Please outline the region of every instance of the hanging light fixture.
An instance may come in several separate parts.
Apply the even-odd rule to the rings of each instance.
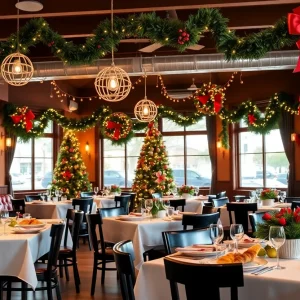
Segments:
[[[106,101],[113,102],[117,102],[125,99],[128,95],[131,89],[131,82],[128,74],[121,68],[117,67],[114,63],[114,50],[112,45],[112,63],[110,67],[106,67],[97,74],[94,84],[95,84],[95,88],[100,98]],[[111,0],[111,32],[113,35],[113,0]]]
[[[4,80],[9,84],[13,86],[21,86],[25,85],[29,82],[33,75],[34,69],[31,61],[28,57],[24,55],[19,52],[19,10],[18,8],[17,29],[17,52],[9,55],[5,57],[1,65],[1,74]]]
[[[147,76],[145,71],[145,95],[144,99],[141,100],[135,105],[134,110],[135,117],[140,121],[143,122],[150,122],[154,120],[156,118],[157,114],[157,108],[156,104],[152,101],[147,99],[146,90],[146,82]]]
[[[28,12],[35,12],[39,11],[43,9],[43,3],[42,5],[41,1],[31,0],[29,1],[21,1],[19,2],[15,5],[17,9]]]
[[[195,80],[196,79],[192,78],[192,82],[193,82],[191,86],[188,88],[187,89],[187,90],[194,91],[198,90],[197,86],[195,84]]]

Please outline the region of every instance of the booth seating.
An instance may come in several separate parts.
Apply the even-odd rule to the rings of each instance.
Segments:
[[[13,209],[12,203],[11,199],[12,201],[12,196],[8,194],[2,194],[4,195],[0,195],[0,210],[5,210],[12,211]]]

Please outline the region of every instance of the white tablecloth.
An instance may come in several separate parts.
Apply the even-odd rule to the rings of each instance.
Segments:
[[[66,218],[67,210],[73,208],[72,205],[72,201],[62,201],[58,202],[42,202],[41,204],[37,204],[29,202],[26,202],[25,207],[25,211],[26,213],[30,213],[32,217],[43,219],[64,219]],[[92,213],[95,213],[97,209],[96,203],[94,202],[92,210]]]
[[[51,224],[47,224],[45,228],[38,233],[34,234],[14,234],[11,227],[6,226],[6,229],[9,230],[9,235],[0,235],[0,276],[15,276],[25,281],[33,288],[35,288],[37,284],[37,279],[34,266],[34,262],[49,251],[51,242],[50,233]],[[71,236],[69,234],[68,242],[68,246],[72,246]],[[3,231],[3,226],[1,226],[1,234]],[[51,220],[41,220],[46,222]],[[54,219],[50,221],[54,223]]]
[[[162,234],[163,231],[176,230],[183,230],[182,221],[165,221],[162,219],[148,219],[144,221],[124,221],[116,220],[116,218],[103,218],[103,229],[105,240],[115,243],[124,240],[132,240],[135,253],[135,266],[139,267],[139,266],[143,261],[143,253],[148,250],[154,247],[154,246],[163,245]]]
[[[244,274],[244,287],[239,288],[239,300],[248,300],[252,299],[259,300],[284,300],[299,300],[300,290],[300,260],[281,260],[280,264],[286,268],[283,270],[274,270],[261,275]],[[136,283],[134,290],[136,300],[171,300],[170,285],[166,278],[163,259],[159,259],[144,263],[140,268]],[[221,300],[229,300],[229,289],[221,289]],[[180,284],[179,287],[180,299],[186,299],[184,287]],[[201,282],[199,282],[199,294],[205,290],[205,286],[201,286]],[[276,265],[276,259],[267,259],[271,262],[270,265]]]
[[[94,198],[94,202],[98,208],[106,208],[115,207],[115,202],[114,200],[115,196],[107,196],[101,197],[103,196],[98,196]]]

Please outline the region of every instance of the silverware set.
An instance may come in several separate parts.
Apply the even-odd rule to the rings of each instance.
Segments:
[[[251,274],[258,275],[260,275],[273,270],[276,266],[273,266],[269,267],[264,267],[260,269],[257,271],[251,272]]]

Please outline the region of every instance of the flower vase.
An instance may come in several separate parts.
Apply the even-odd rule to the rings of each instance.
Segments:
[[[279,257],[281,258],[296,259],[300,258],[300,239],[286,239],[285,243],[279,248]]]
[[[189,199],[193,197],[191,194],[187,193],[184,193],[180,196],[185,199]]]
[[[265,200],[261,200],[262,207],[263,206],[273,206],[274,204],[274,199],[263,199]]]
[[[157,213],[156,217],[159,218],[165,218],[166,216],[166,211],[164,210],[159,210]]]

